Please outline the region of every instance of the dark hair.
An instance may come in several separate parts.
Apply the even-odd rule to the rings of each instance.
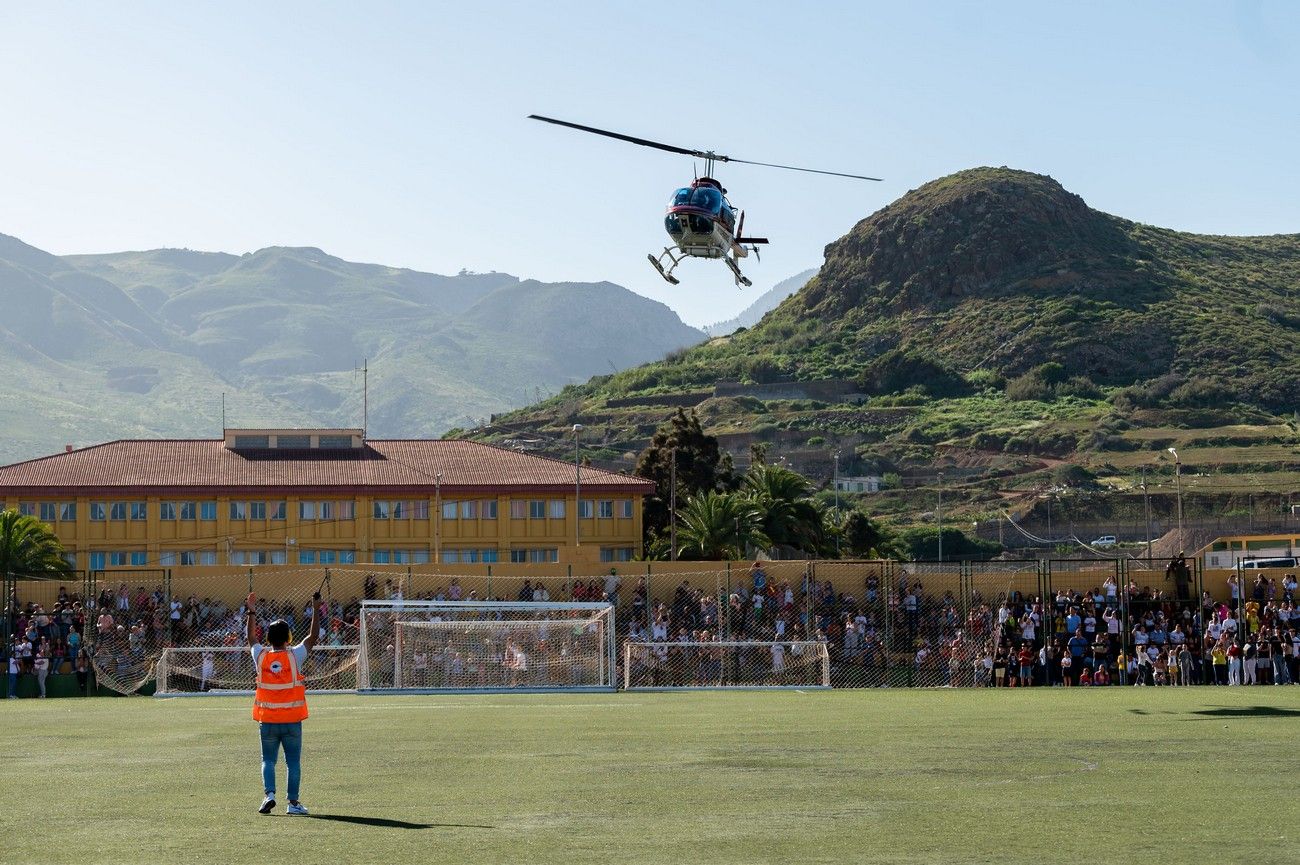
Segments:
[[[288,623],[282,619],[277,619],[268,626],[267,633],[267,637],[271,644],[276,646],[285,644],[289,641],[290,633]]]

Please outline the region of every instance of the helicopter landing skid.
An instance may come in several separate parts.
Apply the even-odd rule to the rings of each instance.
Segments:
[[[664,279],[669,283],[675,285],[679,284],[679,280],[672,273],[682,260],[672,255],[671,248],[665,248],[664,252],[658,258],[652,254],[648,254],[647,258]],[[666,256],[672,263],[666,270],[661,260]]]
[[[724,260],[733,273],[737,286],[751,287],[752,283],[749,279],[742,274],[736,261],[730,257],[725,257]]]

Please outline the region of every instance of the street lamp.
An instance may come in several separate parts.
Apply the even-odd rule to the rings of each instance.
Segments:
[[[1174,447],[1170,447],[1166,449],[1174,456],[1176,471],[1177,520],[1178,530],[1178,541],[1179,553],[1184,552],[1183,507],[1181,489],[1181,462],[1178,453]]]
[[[943,472],[938,472],[938,500],[937,513],[938,535],[938,559],[941,564],[943,561],[943,544],[942,531],[943,527],[942,520],[942,510]]]
[[[840,455],[840,451],[836,451],[834,455],[834,477],[833,481],[834,491],[834,503],[836,518],[838,520],[840,516],[838,476],[838,466]],[[841,556],[841,532],[836,532],[837,558]]]
[[[581,492],[580,459],[580,436],[585,427],[581,423],[575,423],[572,427],[575,444],[575,548],[580,546]]]

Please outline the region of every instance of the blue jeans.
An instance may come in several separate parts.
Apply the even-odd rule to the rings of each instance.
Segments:
[[[290,802],[298,801],[300,778],[300,762],[302,738],[302,722],[284,723],[271,723],[261,722],[260,731],[262,758],[262,771],[264,790],[269,794],[275,794],[275,772],[279,749],[283,746],[287,771],[287,793]]]
[[[8,678],[8,691],[7,696],[15,696],[17,691],[17,686],[18,674],[13,673],[9,673]]]

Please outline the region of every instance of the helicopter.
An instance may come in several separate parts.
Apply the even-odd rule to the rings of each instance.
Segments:
[[[767,238],[743,236],[744,212],[733,206],[727,198],[727,190],[713,176],[715,163],[731,162],[878,182],[881,178],[739,159],[709,151],[693,150],[534,114],[528,118],[703,160],[705,165],[705,175],[696,177],[690,185],[674,190],[665,218],[665,228],[673,243],[659,255],[649,254],[646,258],[669,284],[680,284],[673,271],[688,257],[722,259],[731,271],[738,287],[750,287],[753,283],[741,272],[739,261],[751,252],[759,259],[758,245],[770,243]]]

